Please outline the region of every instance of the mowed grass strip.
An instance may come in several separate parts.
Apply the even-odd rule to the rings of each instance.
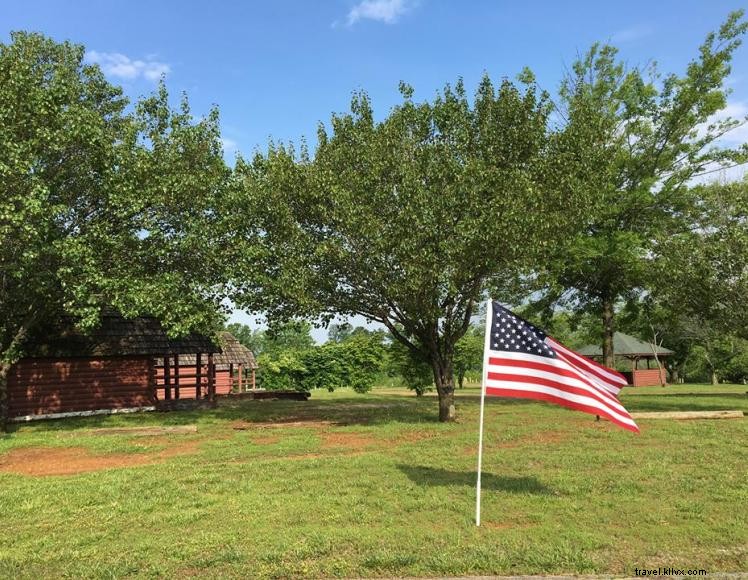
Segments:
[[[309,402],[222,401],[220,408],[210,411],[87,418],[25,425],[0,438],[0,577],[56,577],[193,576],[210,577],[369,576],[501,574],[634,574],[634,568],[668,567],[733,572],[748,571],[748,533],[745,508],[748,503],[748,423],[745,419],[689,421],[641,420],[639,437],[583,414],[535,402],[489,399],[486,409],[482,528],[474,527],[478,391],[474,388],[458,392],[459,423],[438,424],[434,396],[418,398],[403,390],[375,390],[369,394],[315,392]],[[748,410],[745,385],[628,389],[622,399],[630,411]],[[150,425],[197,425],[197,432],[148,437],[98,433],[95,428],[140,427]]]

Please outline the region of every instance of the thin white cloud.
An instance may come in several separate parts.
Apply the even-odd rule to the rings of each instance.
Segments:
[[[748,102],[733,101],[727,103],[727,107],[715,115],[715,120],[722,120],[729,118],[742,122],[742,124],[725,135],[721,140],[733,145],[740,145],[744,143],[748,143],[748,110]]]
[[[134,80],[142,77],[150,81],[156,81],[163,76],[167,75],[172,71],[168,64],[155,60],[153,55],[149,55],[145,60],[133,59],[121,53],[109,53],[94,51],[87,51],[85,58],[87,62],[99,65],[105,74],[111,76],[129,80]]]
[[[717,125],[722,122],[729,120],[738,122],[737,126],[715,141],[715,144],[724,147],[733,147],[748,143],[748,102],[744,101],[728,101],[726,107],[710,117],[707,122],[703,123],[696,128],[696,138],[702,138],[706,136],[710,126]]]
[[[399,19],[409,8],[408,3],[404,0],[363,0],[352,7],[347,16],[347,25],[351,26],[362,20],[366,19],[381,22],[387,24],[395,24]]]
[[[235,140],[225,137],[221,137],[221,141],[224,151],[226,154],[238,151],[238,144]]]
[[[654,33],[652,27],[647,25],[635,25],[615,32],[611,37],[611,42],[614,44],[619,44],[633,42],[649,36]]]
[[[748,170],[745,165],[737,165],[724,168],[716,164],[712,164],[706,168],[700,175],[690,180],[689,185],[694,185],[714,183],[726,183],[745,180],[748,176]]]
[[[731,119],[740,123],[737,127],[731,130],[713,143],[717,146],[728,148],[737,148],[748,142],[748,101],[729,101],[726,107],[711,117],[709,122],[697,127],[697,138],[706,136],[708,125]],[[735,165],[724,168],[717,163],[713,163],[705,168],[701,175],[691,180],[692,184],[735,181],[744,179],[748,174],[748,165]]]

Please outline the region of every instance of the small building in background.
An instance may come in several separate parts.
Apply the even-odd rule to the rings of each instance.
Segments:
[[[190,353],[156,358],[156,368],[157,396],[159,400],[199,398],[199,392],[196,385],[202,385],[203,393],[207,385],[207,360],[199,354]],[[221,332],[217,335],[221,352],[215,355],[213,360],[215,369],[215,389],[217,395],[245,392],[256,388],[256,374],[257,364],[253,353],[228,332]]]
[[[642,341],[632,336],[615,331],[613,339],[614,355],[617,359],[623,358],[630,361],[630,371],[622,371],[631,386],[657,386],[667,384],[667,373],[660,360],[674,354],[674,352],[666,348]],[[599,361],[602,360],[602,347],[598,345],[588,345],[578,350],[580,354]]]
[[[213,401],[216,393],[216,370],[214,355],[222,349],[208,337],[195,335],[176,340],[169,338],[157,320],[149,317],[126,319],[117,313],[105,312],[97,329],[85,334],[76,329],[72,319],[64,318],[50,323],[29,337],[26,347],[27,355],[12,367],[8,379],[8,418],[15,421],[155,409],[162,401],[181,396],[180,390],[158,393],[156,357],[169,358],[181,355],[190,355],[201,361],[200,370],[192,379],[181,376],[182,386],[190,392],[192,397]]]

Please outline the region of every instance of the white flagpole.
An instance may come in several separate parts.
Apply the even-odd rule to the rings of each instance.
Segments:
[[[492,302],[489,297],[486,304],[486,323],[484,341],[484,350],[481,389],[480,418],[479,429],[478,464],[477,469],[476,502],[476,526],[480,526],[481,514],[481,480],[482,460],[484,409],[486,384],[487,380],[487,371],[488,367],[487,362],[489,351],[493,316],[492,309]]]

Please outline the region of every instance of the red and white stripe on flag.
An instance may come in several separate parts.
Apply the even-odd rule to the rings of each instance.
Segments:
[[[613,394],[618,395],[622,387],[626,386],[628,383],[625,377],[620,373],[582,355],[570,350],[550,337],[546,337],[546,341],[554,350],[558,356],[587,377],[591,381],[596,383]]]
[[[489,309],[494,311],[487,314],[487,338],[484,356],[485,395],[542,400],[572,409],[603,417],[624,428],[638,433],[639,429],[629,413],[618,400],[616,395],[627,382],[621,374],[568,349],[529,323],[495,303],[489,302]],[[495,309],[501,309],[497,317]]]

